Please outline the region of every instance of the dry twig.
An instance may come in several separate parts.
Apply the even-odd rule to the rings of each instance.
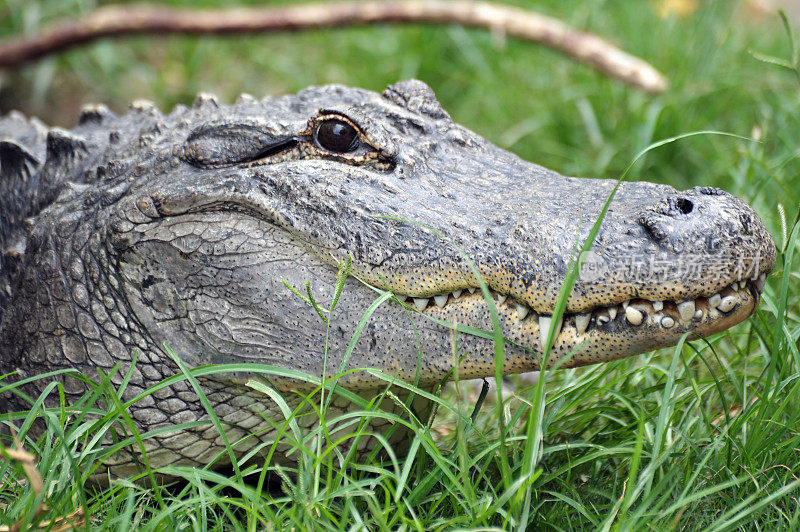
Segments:
[[[11,428],[14,445],[12,449],[0,445],[0,457],[18,462],[22,465],[24,471],[35,494],[38,496],[43,489],[43,481],[35,465],[35,456],[23,449],[22,445],[18,439],[13,425]],[[10,526],[0,526],[0,532],[16,532],[22,529],[22,521]],[[40,503],[34,514],[34,519],[39,516],[47,510],[46,504]]]
[[[155,34],[183,33],[196,34],[246,33],[386,23],[456,24],[489,29],[493,32],[543,44],[591,66],[605,74],[652,93],[664,92],[668,83],[665,77],[645,61],[625,52],[593,34],[576,30],[557,19],[513,7],[473,1],[412,0],[408,1],[337,2],[260,8],[202,9],[181,9],[150,5],[112,5],[100,8],[82,19],[53,26],[37,35],[12,39],[0,44],[0,67],[9,67],[103,37],[148,33]]]
[[[39,496],[44,488],[43,480],[36,467],[36,459],[34,455],[24,450],[13,427],[11,427],[14,447],[8,449],[0,444],[0,455],[3,459],[16,461],[21,464],[35,495]],[[60,516],[52,520],[46,520],[37,524],[36,530],[48,530],[52,532],[64,532],[85,526],[85,517],[83,507],[65,516]],[[21,532],[25,518],[10,526],[0,526],[0,532]],[[50,509],[44,503],[40,503],[30,521],[34,521]]]

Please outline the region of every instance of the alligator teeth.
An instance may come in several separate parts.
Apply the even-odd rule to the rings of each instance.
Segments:
[[[690,321],[693,317],[695,313],[695,304],[694,300],[690,300],[677,304],[677,308],[680,315],[682,321]]]
[[[734,281],[729,287],[734,293],[724,296],[720,292],[707,297],[709,319],[717,319],[719,315],[718,311],[729,313],[738,303],[741,296],[738,292],[747,289],[747,281]],[[596,320],[599,325],[611,322],[622,312],[628,322],[635,326],[642,324],[646,313],[642,309],[630,306],[631,300],[625,300],[620,305],[597,309]],[[678,313],[682,322],[698,321],[702,319],[705,313],[703,309],[697,308],[695,299],[676,303]],[[664,308],[664,301],[652,301],[653,321],[667,330],[675,326],[675,320],[672,316],[659,314]],[[473,295],[478,288],[457,289],[451,293],[432,296],[434,303],[440,308],[445,307],[451,294],[455,300],[459,298],[467,291]],[[398,301],[411,303],[420,312],[426,309],[431,302],[431,298],[418,298],[400,294],[394,294]],[[592,312],[574,314],[575,327],[578,334],[585,334],[592,319]],[[552,321],[552,316],[538,316],[541,348],[544,348],[548,331]],[[523,320],[531,313],[531,309],[524,304],[518,303],[512,299],[518,319]],[[764,292],[767,275],[763,273],[754,276],[751,280],[759,292]],[[510,300],[507,295],[497,293],[496,305],[500,305]],[[559,323],[555,338],[561,333],[562,323]]]
[[[539,319],[540,345],[543,351],[545,348],[548,333],[552,319],[552,316],[540,316]]]
[[[644,316],[642,312],[634,307],[628,306],[625,310],[626,315],[626,319],[633,325],[639,325],[642,323]]]
[[[732,310],[736,304],[737,299],[734,295],[730,295],[723,298],[722,299],[718,307],[722,312],[728,312]]]
[[[575,325],[576,329],[579,334],[583,334],[587,329],[590,321],[591,315],[590,313],[586,313],[582,314],[575,314]]]
[[[539,316],[539,321],[540,343],[543,351],[545,348],[547,337],[552,321],[552,316]],[[554,338],[554,344],[561,331],[562,322],[560,320],[556,327]]]

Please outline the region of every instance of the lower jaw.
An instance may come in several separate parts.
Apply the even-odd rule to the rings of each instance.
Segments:
[[[610,311],[606,308],[591,314],[589,325],[579,324],[580,315],[566,314],[545,363],[546,367],[568,368],[604,362],[676,345],[687,332],[689,341],[728,329],[752,315],[758,301],[758,292],[751,283],[745,286],[728,288],[722,292],[723,299],[730,296],[736,299],[732,308],[722,304],[723,311],[716,300],[709,302],[709,298],[702,297],[695,299],[692,313],[688,316],[685,307],[681,313],[674,302],[664,302],[654,307],[653,302],[635,299]],[[520,318],[516,302],[510,298],[495,297],[494,301],[504,338],[522,349],[507,349],[504,373],[516,373],[540,369],[544,351],[542,345],[551,321],[550,316],[540,316],[530,313]],[[431,305],[424,310],[424,314],[447,322],[492,331],[487,304],[480,292],[462,295],[456,304],[449,304],[443,307]],[[475,367],[473,376],[471,358],[486,360],[484,355],[468,353],[462,362],[459,372],[461,378],[479,377],[482,369]],[[631,323],[631,316],[635,317],[636,324]]]
[[[665,309],[661,311],[654,311],[648,302],[635,304],[643,313],[643,323],[635,328],[626,323],[622,325],[616,324],[610,328],[587,331],[584,335],[576,335],[574,329],[565,328],[546,365],[549,368],[556,364],[566,368],[587,365],[636,355],[653,350],[675,346],[685,334],[688,341],[708,336],[725,330],[741,322],[751,315],[758,301],[752,296],[742,300],[736,308],[725,314],[716,309],[710,309],[705,305],[697,304],[697,309],[704,311],[700,319],[680,320],[678,315]],[[671,318],[675,323],[668,329],[661,324],[665,317]]]

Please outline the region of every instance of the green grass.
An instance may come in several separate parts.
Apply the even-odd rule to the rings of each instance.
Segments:
[[[175,467],[170,471],[186,480],[171,486],[154,485],[146,473],[138,484],[121,480],[105,490],[83,483],[105,456],[148,435],[136,435],[108,375],[83,376],[97,382],[76,413],[49,411],[45,436],[24,442],[44,480],[39,495],[24,480],[21,462],[0,460],[0,525],[29,524],[68,516],[91,527],[172,529],[389,529],[428,530],[476,527],[582,530],[743,529],[767,530],[800,528],[800,336],[797,215],[800,202],[800,84],[795,70],[762,59],[766,55],[797,65],[797,44],[790,42],[777,15],[758,18],[735,2],[710,2],[688,18],[657,18],[650,2],[547,0],[534,7],[602,35],[652,62],[671,79],[671,90],[655,98],[636,92],[550,51],[517,41],[495,42],[488,33],[452,27],[365,28],[238,38],[139,38],[95,44],[0,75],[0,110],[20,109],[68,127],[83,101],[104,101],[121,111],[130,99],[151,98],[163,108],[191,101],[197,91],[215,92],[228,101],[243,91],[258,95],[293,91],[312,83],[340,82],[378,90],[396,80],[415,76],[429,83],[453,117],[501,146],[568,175],[619,177],[642,149],[659,140],[700,130],[721,131],[760,141],[713,135],[692,136],[650,151],[632,167],[628,178],[668,183],[681,189],[704,184],[725,188],[750,202],[766,222],[781,252],[758,312],[747,322],[707,340],[604,365],[551,372],[534,387],[519,386],[503,404],[488,400],[474,417],[475,394],[450,391],[440,399],[434,428],[399,406],[395,414],[370,401],[353,397],[366,417],[386,416],[415,434],[409,453],[358,461],[348,454],[350,440],[327,446],[325,431],[305,433],[289,418],[281,425],[301,456],[294,468],[245,464],[229,475]],[[13,34],[96,6],[85,0],[8,0],[0,6],[0,35]],[[308,392],[308,402],[324,412],[335,376]],[[128,432],[116,446],[102,446],[96,441],[113,426]],[[320,415],[326,428],[358,424],[359,418]],[[197,368],[174,378],[194,380],[203,372],[233,368]],[[388,388],[377,393],[384,405],[403,401]],[[281,373],[274,368],[254,367],[253,373]],[[36,516],[42,501],[49,509]]]

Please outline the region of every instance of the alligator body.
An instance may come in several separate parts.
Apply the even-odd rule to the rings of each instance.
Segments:
[[[506,343],[504,374],[538,370],[556,299],[573,259],[583,263],[546,363],[569,367],[606,361],[676,344],[685,332],[695,339],[728,328],[752,314],[775,259],[775,246],[759,218],[744,202],[721,190],[701,187],[685,191],[647,182],[622,182],[589,253],[575,257],[617,182],[566,177],[521,159],[453,122],[426,85],[413,79],[388,87],[382,94],[340,86],[311,87],[293,96],[258,100],[245,96],[229,107],[201,95],[191,107],[177,106],[168,116],[140,101],[119,117],[102,106],[86,107],[73,130],[52,129],[14,113],[0,119],[0,201],[3,259],[0,275],[0,371],[19,379],[70,367],[92,376],[122,364],[113,381],[119,383],[139,353],[124,395],[130,398],[180,370],[163,348],[168,344],[188,367],[212,363],[255,362],[322,376],[341,368],[373,368],[426,387],[440,382],[453,369],[455,335],[445,322],[491,331],[489,303],[479,289],[478,271],[490,290]],[[281,418],[271,401],[244,385],[239,374],[205,376],[202,385],[232,441],[247,432],[270,438],[264,418]],[[208,418],[194,390],[184,380],[144,398],[131,407],[132,417],[142,431]],[[176,462],[203,464],[220,452],[222,443],[213,425],[162,434],[147,441],[151,465]],[[479,335],[458,334],[456,344],[461,379],[494,375],[493,341]],[[304,289],[306,281],[322,304],[331,301],[340,265],[350,261],[350,274],[327,326],[314,308],[285,285]],[[366,371],[346,374],[338,383],[358,394],[385,387],[385,381]],[[343,358],[358,322],[379,294],[375,287],[397,295],[374,310],[348,360]],[[2,411],[28,408],[19,390],[0,399]],[[61,377],[68,397],[84,393],[82,381]],[[23,389],[33,397],[49,383],[41,379]],[[291,379],[272,386],[292,388]]]

